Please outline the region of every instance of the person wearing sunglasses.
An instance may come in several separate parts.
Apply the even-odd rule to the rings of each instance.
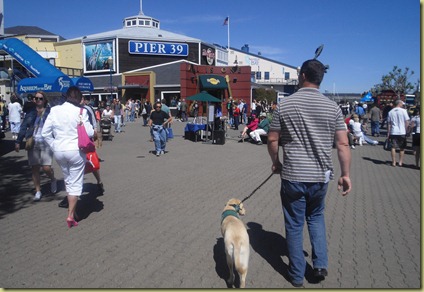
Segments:
[[[155,145],[156,156],[159,157],[160,155],[165,153],[166,143],[166,129],[163,127],[171,122],[172,118],[170,115],[160,109],[162,106],[160,102],[156,102],[154,107],[154,111],[151,112],[150,119],[148,123],[151,130],[151,133],[153,137]]]
[[[36,192],[33,199],[35,201],[39,201],[42,195],[41,191],[40,174],[40,166],[50,179],[50,187],[51,193],[57,193],[57,183],[52,166],[53,156],[53,152],[42,136],[41,133],[45,121],[50,112],[50,107],[47,106],[47,101],[45,93],[41,91],[38,91],[33,98],[35,105],[25,116],[15,143],[15,151],[19,152],[21,143],[25,137],[26,141],[32,137],[34,143],[31,149],[27,149],[28,162],[32,170],[32,177]]]

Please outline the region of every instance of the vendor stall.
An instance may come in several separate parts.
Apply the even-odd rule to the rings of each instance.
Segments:
[[[205,91],[203,91],[195,95],[188,97],[187,100],[191,101],[195,101],[206,102],[207,106],[206,107],[208,110],[207,117],[207,121],[204,125],[203,123],[203,119],[201,119],[201,124],[197,124],[193,123],[193,124],[189,126],[189,124],[185,127],[189,130],[190,127],[194,129],[198,129],[201,131],[206,131],[208,132],[212,127],[212,132],[213,134],[214,126],[214,111],[215,107],[213,105],[209,106],[209,102],[214,103],[221,103],[221,100],[212,95]],[[208,133],[206,133],[206,137],[208,137]],[[207,125],[211,124],[211,126]],[[188,131],[188,133],[190,132],[192,131]],[[197,136],[194,137],[197,138]],[[187,128],[188,125],[189,127]]]

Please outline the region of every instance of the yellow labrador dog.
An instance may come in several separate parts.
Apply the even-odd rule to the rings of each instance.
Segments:
[[[221,228],[221,232],[224,239],[227,264],[230,272],[230,276],[226,283],[233,286],[235,277],[233,268],[234,266],[240,278],[240,288],[245,288],[245,282],[248,269],[248,265],[250,250],[249,237],[244,223],[239,219],[239,215],[245,215],[245,210],[243,204],[240,200],[232,198],[228,201],[222,214]]]

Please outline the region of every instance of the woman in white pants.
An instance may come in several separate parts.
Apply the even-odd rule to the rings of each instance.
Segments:
[[[73,86],[68,89],[66,96],[66,102],[61,105],[55,106],[51,109],[50,113],[46,120],[43,128],[42,135],[45,140],[53,150],[55,158],[61,168],[63,173],[69,206],[68,211],[67,224],[69,228],[79,225],[75,219],[75,211],[78,199],[82,192],[86,155],[78,148],[78,140],[77,125],[80,121],[80,104],[82,99],[82,95],[80,91],[77,87]],[[88,117],[87,111],[85,108],[82,113],[82,121],[89,137],[93,137],[94,133],[94,129],[90,123]]]
[[[260,121],[257,129],[253,131],[249,134],[254,141],[255,141],[257,145],[261,145],[263,144],[260,136],[263,135],[267,135],[267,134],[269,130],[269,121],[266,115],[266,113],[262,112],[259,117],[260,119]]]

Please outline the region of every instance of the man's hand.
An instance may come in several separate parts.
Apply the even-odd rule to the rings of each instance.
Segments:
[[[276,165],[272,165],[272,172],[275,174],[279,174],[282,170],[282,166],[281,162],[278,162]]]
[[[19,143],[15,143],[15,151],[18,152],[19,152],[20,148],[20,144]]]
[[[352,185],[351,187],[351,182],[350,178],[345,176],[341,176],[338,181],[338,191],[342,191],[342,195],[345,196],[351,191]]]

